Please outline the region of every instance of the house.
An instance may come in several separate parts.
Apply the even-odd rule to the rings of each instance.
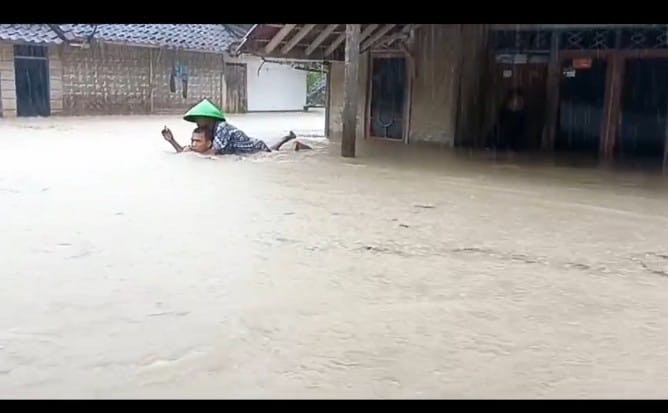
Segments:
[[[240,112],[270,110],[303,110],[306,100],[306,72],[294,69],[280,61],[264,65],[262,58],[244,54],[230,55],[229,50],[241,41],[251,25],[157,24],[1,24],[0,29],[0,115],[5,117],[22,116],[166,113],[181,112],[204,97],[220,103],[227,112]]]
[[[326,62],[328,81],[327,128],[328,136],[342,135],[342,154],[353,155],[355,139],[374,139],[408,144],[431,143],[448,146],[482,148],[488,145],[501,103],[511,89],[522,89],[527,105],[527,133],[520,142],[522,150],[589,154],[603,160],[639,158],[649,162],[663,161],[668,153],[667,137],[668,83],[662,78],[668,71],[668,32],[665,25],[602,25],[566,24],[529,25],[525,24],[429,25],[392,24],[342,25],[285,24],[281,25],[258,25],[252,28],[235,49],[271,58],[280,56]]]

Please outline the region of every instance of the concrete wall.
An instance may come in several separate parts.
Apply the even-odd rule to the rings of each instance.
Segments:
[[[462,46],[462,25],[427,25],[416,31],[416,36],[409,44],[409,50],[415,61],[415,69],[412,79],[413,84],[409,136],[409,142],[426,142],[453,145],[456,131],[460,68],[462,51],[467,51]],[[330,121],[328,127],[329,134],[336,136],[341,133],[341,117],[343,106],[343,91],[344,63],[335,61],[331,66],[330,97]],[[358,138],[364,136],[366,109],[369,88],[368,81],[370,56],[367,52],[362,58],[360,64],[360,93],[358,117]]]
[[[262,63],[262,59],[248,56],[241,61],[247,63],[247,87],[248,111],[289,111],[302,110],[306,103],[307,85],[307,71],[297,70],[287,65],[276,63]]]

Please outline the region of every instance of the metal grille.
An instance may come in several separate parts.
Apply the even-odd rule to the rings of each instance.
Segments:
[[[560,42],[560,48],[573,50],[586,49],[593,49],[598,50],[615,48],[616,30],[604,29],[597,29],[595,30],[579,30],[565,31],[561,33]]]
[[[494,32],[494,40],[495,50],[502,52],[509,52],[548,51],[550,48],[551,32],[545,31],[514,31],[498,31]]]
[[[621,42],[620,47],[624,49],[663,49],[668,48],[668,26],[663,28],[643,28],[621,29]]]

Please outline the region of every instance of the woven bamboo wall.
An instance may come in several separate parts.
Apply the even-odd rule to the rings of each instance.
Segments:
[[[117,114],[135,114],[183,111],[204,97],[208,98],[217,103],[222,101],[223,61],[221,55],[103,44],[96,44],[87,49],[64,46],[61,53],[62,71],[63,114],[72,115]],[[187,97],[183,98],[181,82],[176,81],[176,91],[171,93],[169,85],[172,68],[175,63],[187,68],[188,76]]]
[[[75,48],[67,46],[63,48],[62,53],[63,87],[64,113],[71,115],[148,113],[149,107],[149,58],[148,49],[126,47],[111,45],[93,45],[88,49]]]
[[[202,99],[207,98],[221,107],[225,104],[222,99],[223,65],[223,55],[167,50],[152,50],[154,79],[154,107],[156,112],[169,111],[180,111],[193,105]],[[171,93],[169,85],[172,67],[179,64],[186,67],[188,76],[187,97],[183,97],[183,90],[181,81],[176,81],[176,91]]]

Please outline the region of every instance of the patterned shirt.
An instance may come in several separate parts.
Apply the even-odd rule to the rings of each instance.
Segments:
[[[235,154],[251,154],[259,152],[271,152],[270,148],[261,140],[249,137],[241,130],[226,122],[220,122],[216,124],[213,141],[213,147],[216,155]]]

